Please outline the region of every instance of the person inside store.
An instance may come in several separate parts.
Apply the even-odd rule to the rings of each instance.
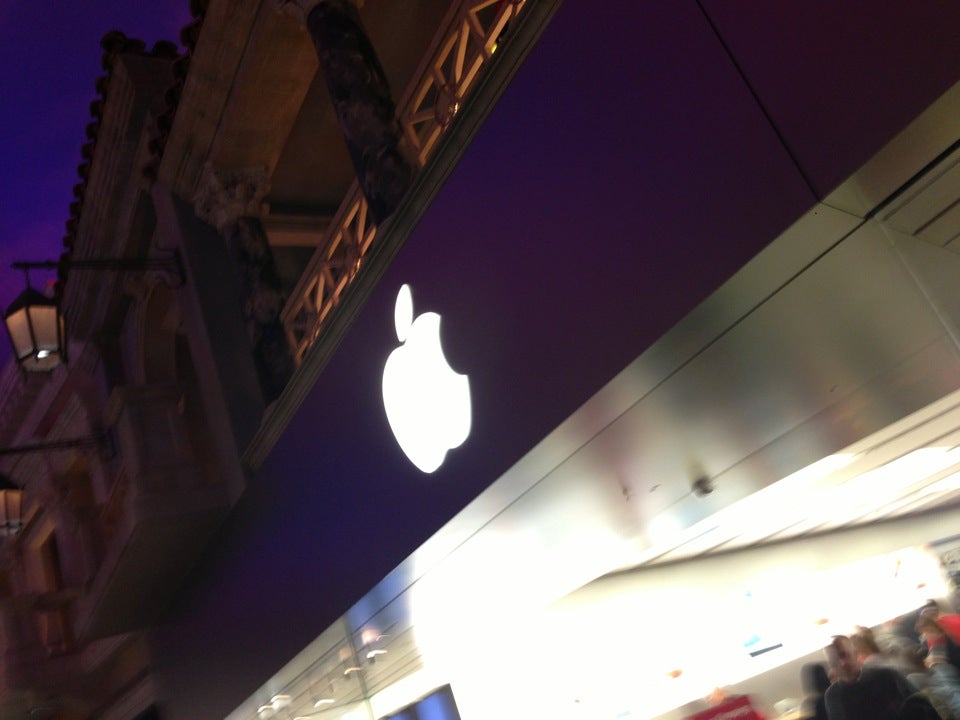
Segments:
[[[948,610],[937,599],[929,599],[917,610],[904,614],[890,623],[888,638],[891,649],[897,652],[907,665],[916,665],[907,674],[924,670],[929,649],[918,627],[922,618],[933,617],[946,635],[948,661],[960,669],[960,615]]]
[[[805,663],[801,668],[801,686],[805,694],[800,709],[800,717],[806,720],[827,720],[826,708],[824,694],[831,683],[825,666],[821,663]]]
[[[939,622],[937,613],[926,613],[921,615],[915,626],[927,649],[925,664],[928,669],[926,688],[930,694],[947,706],[952,717],[960,719],[960,670],[951,662],[949,645],[953,642]]]
[[[945,657],[946,661],[960,669],[960,615],[946,611],[937,601],[931,600],[920,612],[915,625],[915,631],[920,638],[929,656],[931,639],[924,631],[932,632],[933,641],[940,646],[935,652],[941,659]],[[935,631],[930,625],[931,620],[935,625]],[[925,664],[929,667],[930,663],[924,660]]]
[[[900,709],[907,697],[913,694],[914,690],[900,673],[888,667],[878,667],[862,668],[850,637],[839,635],[834,637],[824,651],[835,682],[825,691],[824,697],[828,720],[897,720]]]
[[[942,720],[951,717],[938,711],[925,695],[921,693],[914,693],[905,700],[897,716],[897,720]]]
[[[918,664],[906,661],[899,652],[883,652],[873,631],[869,628],[862,626],[857,626],[856,630],[850,637],[852,644],[857,652],[858,658],[862,667],[889,667],[895,669],[909,679],[909,674],[919,669]]]
[[[916,624],[921,614],[925,611],[938,608],[935,600],[929,600],[916,610],[904,614],[885,624],[884,629],[885,645],[890,652],[898,655],[910,669],[907,674],[924,671],[923,663],[926,653],[926,649],[916,629]]]

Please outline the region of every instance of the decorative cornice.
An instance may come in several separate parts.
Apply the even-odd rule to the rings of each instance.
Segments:
[[[175,81],[164,95],[165,109],[156,119],[156,134],[149,143],[150,159],[143,170],[143,174],[151,183],[157,179],[159,166],[173,125],[186,79],[208,8],[209,0],[191,0],[190,7],[193,21],[182,28],[180,32],[180,41],[186,52],[175,60],[173,66]]]
[[[266,168],[262,166],[237,170],[216,168],[208,161],[203,168],[194,197],[194,210],[199,217],[223,234],[225,229],[242,217],[260,217],[262,201],[269,190],[269,180]]]
[[[73,247],[80,214],[82,209],[85,192],[100,126],[103,118],[103,109],[106,102],[113,68],[119,55],[128,54],[169,59],[177,58],[176,48],[172,43],[163,41],[157,42],[150,51],[146,51],[144,42],[136,39],[129,38],[119,31],[113,31],[106,34],[101,41],[101,46],[104,51],[101,60],[101,66],[107,73],[96,80],[97,98],[89,105],[92,121],[86,127],[86,141],[81,148],[82,163],[76,168],[81,182],[73,187],[74,200],[70,206],[70,216],[66,223],[67,234],[62,242],[68,251]]]
[[[323,0],[271,0],[271,3],[275,9],[281,12],[296,16],[304,22],[310,13]]]
[[[98,78],[95,84],[97,96],[90,104],[91,122],[87,124],[85,131],[86,141],[81,147],[82,162],[76,170],[81,181],[73,187],[73,200],[69,207],[69,216],[65,224],[66,232],[63,241],[66,257],[71,253],[75,243],[92,163],[114,66],[119,56],[127,54],[171,60],[177,59],[177,48],[172,42],[159,41],[148,51],[143,41],[127,37],[124,33],[117,31],[110,31],[102,38],[100,44],[103,51],[101,66],[105,74]],[[57,282],[56,295],[62,294],[62,278]]]
[[[325,0],[269,0],[276,10],[297,17],[305,28],[306,26],[306,20],[312,10]],[[361,8],[363,5],[363,0],[350,0],[356,7]]]

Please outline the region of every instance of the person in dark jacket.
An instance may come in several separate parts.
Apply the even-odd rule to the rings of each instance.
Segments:
[[[835,636],[825,650],[828,662],[836,680],[825,692],[825,702],[828,720],[896,720],[903,701],[914,692],[902,674],[888,667],[862,668],[852,643],[848,636]]]
[[[806,663],[801,668],[801,685],[805,695],[801,705],[801,717],[807,720],[827,720],[826,708],[824,695],[830,683],[826,667],[821,663]]]
[[[944,717],[950,717],[942,715],[928,697],[922,693],[917,692],[911,695],[904,701],[896,717],[897,720],[943,720]]]

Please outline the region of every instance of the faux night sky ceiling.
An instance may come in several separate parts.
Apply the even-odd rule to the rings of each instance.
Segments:
[[[188,0],[152,0],[138,4],[121,0],[88,0],[84,2],[57,2],[53,0],[4,0],[0,5],[0,67],[4,68],[2,88],[0,187],[3,211],[0,215],[0,306],[6,307],[23,288],[22,274],[9,269],[10,262],[59,257],[74,186],[79,180],[76,169],[81,162],[80,148],[85,141],[84,129],[91,119],[89,105],[96,98],[95,81],[102,73],[100,40],[108,31],[117,30],[146,42],[148,48],[161,39],[179,44],[179,29],[191,21]],[[9,351],[5,341],[0,349],[0,358],[7,359]]]

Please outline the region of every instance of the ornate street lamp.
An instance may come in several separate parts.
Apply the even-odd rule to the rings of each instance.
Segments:
[[[91,435],[48,441],[32,443],[18,446],[0,447],[0,456],[18,455],[45,452],[50,452],[82,448],[100,448],[102,452],[112,455],[115,451],[113,434],[108,431],[102,431]],[[4,475],[0,474],[0,540],[18,533],[22,527],[22,500],[23,490]]]
[[[14,355],[22,369],[29,371],[48,371],[65,362],[67,349],[64,322],[57,301],[32,288],[27,280],[27,288],[13,301],[4,314],[4,322],[14,351]]]
[[[174,251],[167,257],[75,259],[65,257],[55,261],[13,262],[11,268],[25,271],[26,288],[4,312],[4,322],[18,363],[25,371],[49,371],[67,361],[67,346],[64,320],[59,308],[58,300],[47,296],[30,286],[29,270],[34,269],[58,270],[62,275],[71,270],[106,270],[123,272],[156,270],[172,273],[180,286],[185,280],[185,273],[179,251]]]

